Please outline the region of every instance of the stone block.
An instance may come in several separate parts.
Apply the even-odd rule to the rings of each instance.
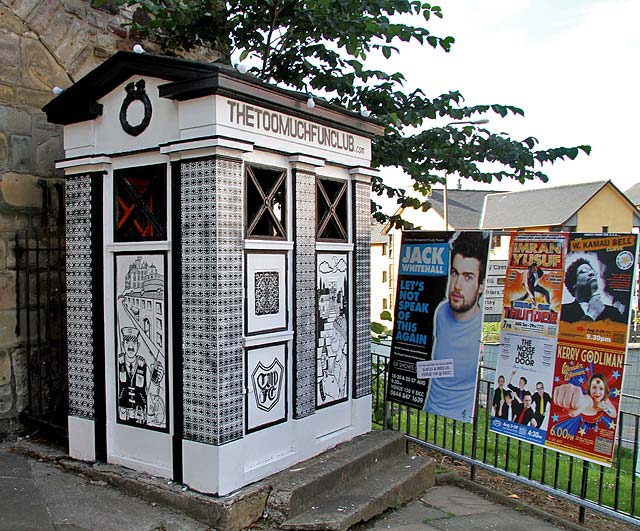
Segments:
[[[0,271],[0,310],[14,309],[16,306],[16,276],[15,272],[9,271]],[[4,336],[4,330],[0,334],[0,342]],[[2,324],[9,324],[4,319]]]
[[[11,412],[14,406],[15,399],[14,398],[14,392],[12,387],[9,383],[8,385],[0,385],[0,415],[6,415]]]
[[[45,90],[37,90],[22,88],[17,88],[15,92],[15,99],[18,103],[23,104],[32,108],[40,109],[47,103],[52,100],[54,96],[51,89]]]
[[[11,358],[8,352],[4,350],[0,350],[0,386],[10,384],[11,382],[11,377],[12,373],[11,368]]]
[[[35,156],[34,169],[36,174],[45,176],[55,174],[54,161],[63,157],[62,139],[58,136],[51,136],[51,132],[36,132],[34,137],[35,149]]]
[[[72,65],[70,71],[71,76],[75,79],[79,79],[94,69],[104,61],[105,59],[98,58],[93,55],[92,56],[82,57],[76,62]]]
[[[9,310],[0,310],[0,348],[13,348],[17,346],[18,342],[18,337],[16,333],[17,316],[14,308]]]
[[[31,170],[33,164],[32,157],[32,140],[30,136],[14,134],[9,136],[9,168],[16,171],[23,172],[27,172]]]
[[[0,65],[10,65],[14,67],[19,67],[21,62],[20,43],[20,37],[14,34],[5,32],[0,32]]]
[[[25,410],[28,404],[28,364],[26,351],[23,349],[16,349],[11,355],[15,389],[15,402],[14,404],[17,414]]]
[[[113,21],[109,23],[107,29],[111,32],[120,37],[124,39],[128,38],[128,30],[122,26],[119,21]]]
[[[92,44],[89,32],[84,22],[75,18],[67,25],[65,33],[61,41],[58,42],[54,49],[59,61],[67,67],[71,65],[87,46],[92,48]]]
[[[41,187],[37,184],[38,178],[32,175],[9,172],[5,172],[0,183],[0,209],[3,207],[10,207],[19,209],[30,208],[42,209],[42,192]]]
[[[77,16],[83,19],[86,14],[87,10],[87,4],[86,0],[65,0],[64,4],[65,10],[69,13]]]
[[[65,14],[61,0],[40,0],[27,16],[26,21],[33,32],[41,36],[49,27],[56,18],[59,13]]]
[[[22,76],[21,67],[10,64],[0,62],[0,78],[6,83],[16,86],[22,84]]]
[[[62,135],[63,127],[58,124],[53,124],[48,121],[45,113],[39,112],[34,112],[32,116],[33,124],[34,129],[44,131],[55,131],[57,134]]]
[[[0,232],[8,232],[15,233],[16,230],[21,230],[31,228],[31,215],[22,215],[22,213],[8,209],[0,201]]]
[[[0,131],[0,168],[8,168],[9,164],[9,160],[8,155],[9,155],[8,142],[6,134]]]
[[[22,133],[31,133],[32,119],[31,115],[27,110],[18,108],[13,106],[2,105],[0,108],[0,130]]]
[[[0,103],[4,102],[7,103],[14,103],[16,100],[16,91],[14,87],[4,84],[0,84]]]
[[[42,106],[53,98],[52,90],[54,86],[67,87],[71,84],[71,80],[62,67],[51,55],[47,49],[39,42],[33,39],[23,39],[22,44],[22,52],[26,66],[23,70],[23,75],[25,87],[32,89],[45,91],[46,96],[37,96],[34,101],[24,102],[40,110]]]
[[[4,30],[10,33],[22,34],[28,31],[27,27],[21,19],[0,3],[0,32]],[[39,0],[24,0],[20,3],[36,2]]]
[[[2,270],[6,269],[7,256],[9,252],[9,244],[7,240],[1,238],[1,235],[0,237],[0,270]]]
[[[18,0],[14,2],[14,7],[13,12],[19,17],[24,20],[25,19],[30,18],[35,8],[39,6],[42,2],[42,0]]]
[[[94,65],[98,64],[94,55],[94,48],[92,45],[86,47],[82,49],[78,55],[67,66],[67,70],[71,77],[75,79],[79,79],[78,72],[83,69],[85,64],[89,63]]]

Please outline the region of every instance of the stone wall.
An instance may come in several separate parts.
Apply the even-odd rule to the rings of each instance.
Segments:
[[[30,230],[41,232],[45,229],[60,229],[62,197],[62,174],[54,169],[54,161],[63,157],[62,128],[48,123],[41,108],[54,97],[52,90],[55,85],[65,89],[118,50],[131,50],[136,40],[123,25],[134,16],[130,11],[109,8],[95,9],[88,0],[0,0],[0,441],[18,428],[17,418],[26,405],[25,331],[17,329],[16,288],[16,266],[15,239],[16,231]],[[143,43],[146,50],[153,52],[159,50],[151,43]],[[208,53],[207,60],[216,56]],[[42,273],[35,270],[36,278]]]

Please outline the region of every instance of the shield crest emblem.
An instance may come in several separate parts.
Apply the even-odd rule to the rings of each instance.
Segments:
[[[281,399],[282,384],[284,372],[284,367],[276,357],[271,364],[267,367],[260,361],[255,368],[252,374],[252,384],[257,407],[263,411],[268,412],[276,406]]]

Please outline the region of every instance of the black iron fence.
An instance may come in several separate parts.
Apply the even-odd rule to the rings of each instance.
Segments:
[[[68,398],[66,342],[65,250],[64,231],[41,230],[37,231],[20,231],[15,235],[16,281],[16,336],[19,340],[20,354],[25,370],[25,381],[18,383],[26,389],[26,403],[22,413],[23,420],[41,425],[64,435],[66,431],[68,407]]]
[[[635,525],[640,525],[640,509],[638,469],[638,451],[640,420],[640,396],[623,394],[613,466],[607,467],[501,435],[490,431],[491,403],[487,398],[493,396],[494,367],[485,361],[479,372],[476,415],[473,424],[463,423],[390,402],[385,402],[385,387],[387,380],[389,358],[376,345],[372,353],[373,424],[380,428],[392,429],[404,432],[410,441],[469,464],[472,480],[478,468],[485,469],[576,503],[579,508],[579,521],[584,522],[587,508]]]

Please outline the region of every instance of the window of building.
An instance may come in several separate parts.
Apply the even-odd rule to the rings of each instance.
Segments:
[[[347,204],[347,182],[329,179],[318,178],[317,183],[316,208],[317,218],[317,238],[320,240],[343,241],[347,241],[348,237],[347,232],[347,223],[348,219]]]
[[[383,298],[382,300],[382,304],[383,310],[387,310],[388,308],[388,300],[387,298]]]
[[[114,241],[119,242],[150,241],[167,240],[167,217],[166,170],[164,165],[151,166],[118,170],[114,172],[115,215]]]
[[[387,273],[388,272],[384,271],[382,273],[382,282],[385,283],[388,281],[387,277]]]
[[[388,251],[388,246],[385,242],[382,246],[382,255],[385,257]]]
[[[282,239],[286,238],[286,171],[252,166],[247,166],[245,178],[246,202],[246,237],[251,238],[267,238]]]
[[[162,304],[160,302],[156,302],[156,314],[161,315],[162,315]]]
[[[609,227],[607,226],[602,226],[602,233],[608,233],[609,231]]]

